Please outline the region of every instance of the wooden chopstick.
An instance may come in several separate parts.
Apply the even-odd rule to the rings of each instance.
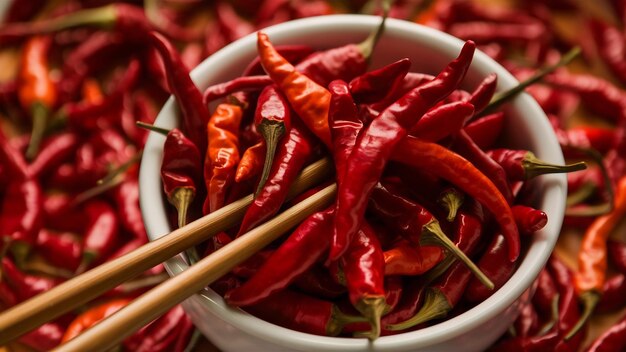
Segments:
[[[305,219],[309,215],[330,205],[336,193],[336,184],[332,184],[280,214],[271,220],[241,236],[222,248],[203,259],[178,275],[157,286],[133,301],[128,305],[75,338],[58,347],[54,351],[88,351],[105,350],[112,347],[138,329],[164,313],[169,309],[200,290],[230,271],[233,267],[242,262]]]
[[[112,261],[106,263],[71,279],[52,289],[11,308],[0,314],[0,346],[33,329],[97,297],[112,288],[140,274],[146,270],[209,238],[214,234],[232,227],[241,221],[247,207],[253,199],[252,194],[245,197],[193,222]],[[305,168],[290,189],[291,197],[327,179],[333,169],[330,160],[325,158]]]

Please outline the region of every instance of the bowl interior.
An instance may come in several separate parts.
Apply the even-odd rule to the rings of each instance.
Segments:
[[[498,324],[487,324],[498,320],[498,315],[513,308],[514,303],[529,287],[547,260],[555,244],[562,222],[566,193],[565,176],[561,175],[540,176],[534,183],[538,194],[534,206],[545,211],[550,219],[547,226],[536,234],[519,268],[510,280],[487,300],[464,313],[439,324],[418,331],[380,338],[370,345],[363,339],[321,337],[292,331],[265,322],[237,309],[227,307],[219,295],[210,290],[191,298],[200,306],[226,322],[250,334],[274,341],[279,345],[308,350],[359,350],[366,347],[377,350],[399,350],[432,346],[452,338],[462,338],[478,326],[493,326],[492,341],[503,332],[511,321],[502,321]],[[436,74],[458,54],[463,42],[444,33],[404,21],[389,19],[384,33],[374,52],[371,69],[407,57],[411,58],[413,71]],[[359,15],[333,15],[293,21],[270,27],[265,30],[274,44],[307,44],[319,49],[329,48],[363,40],[380,22],[379,17]],[[511,147],[531,150],[540,158],[553,163],[564,163],[559,145],[543,111],[529,95],[521,94],[507,107],[506,140]],[[164,138],[151,132],[144,150],[140,174],[140,202],[149,237],[153,240],[170,232],[159,174]],[[192,78],[202,90],[210,85],[237,77],[256,55],[256,35],[252,34],[233,43],[208,58],[192,72]],[[505,90],[518,83],[506,70],[483,53],[477,51],[464,84],[469,90],[492,71],[498,73],[498,90]],[[166,128],[177,126],[177,110],[171,98],[159,113],[156,124]],[[182,257],[178,256],[165,263],[170,274],[176,274],[187,267]]]

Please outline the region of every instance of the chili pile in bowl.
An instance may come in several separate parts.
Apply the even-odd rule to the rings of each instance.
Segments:
[[[503,93],[518,84],[499,64],[475,49],[475,45],[422,26],[388,19],[380,36],[373,36],[382,20],[374,16],[336,15],[294,21],[277,25],[238,40],[211,56],[192,72],[192,77],[205,94],[206,112],[200,107],[208,134],[189,120],[184,93],[178,94],[180,113],[170,98],[154,124],[166,130],[167,137],[151,134],[144,150],[140,176],[142,209],[148,233],[152,239],[249,193],[257,194],[241,225],[217,236],[165,264],[171,275],[184,270],[197,253],[208,254],[272,216],[282,208],[314,193],[315,189],[285,203],[289,184],[309,162],[332,155],[338,188],[336,202],[326,210],[312,215],[281,241],[260,252],[184,304],[197,327],[223,350],[268,349],[352,351],[370,349],[384,351],[453,349],[461,342],[466,350],[482,350],[494,342],[515,319],[523,302],[529,299],[531,285],[550,256],[560,229],[565,203],[565,176],[549,175],[533,178],[527,163],[537,157],[556,166],[564,163],[560,147],[543,111],[528,95],[518,95],[500,109],[481,116],[496,90]]]

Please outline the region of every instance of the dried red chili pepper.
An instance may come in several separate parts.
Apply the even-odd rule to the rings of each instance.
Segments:
[[[532,23],[517,24],[513,23],[497,23],[475,22],[464,22],[462,23],[454,23],[448,28],[448,32],[454,36],[466,40],[472,40],[479,44],[492,43],[492,42],[509,44],[512,43],[519,43],[523,44],[540,41],[547,31],[543,24],[538,22]]]
[[[475,88],[470,97],[468,101],[473,105],[475,110],[475,114],[480,114],[484,108],[486,108],[492,99],[494,95],[497,85],[497,76],[495,73],[491,73],[484,78],[479,85]]]
[[[261,173],[263,167],[264,159],[266,154],[264,142],[260,142],[246,149],[237,166],[235,177],[235,182],[239,183],[250,179]]]
[[[411,66],[411,62],[408,58],[404,58],[383,67],[379,69],[370,71],[356,77],[349,82],[349,89],[355,101],[361,104],[370,104],[379,101],[385,94],[399,85],[407,74]]]
[[[107,256],[113,249],[117,241],[119,233],[119,221],[116,213],[112,206],[105,201],[97,200],[91,200],[84,206],[84,210],[87,221],[87,227],[84,231],[83,250],[83,256],[81,264],[77,271],[79,273],[84,271],[92,264]]]
[[[295,330],[325,336],[336,336],[340,334],[343,327],[348,323],[361,322],[365,321],[364,317],[349,316],[340,311],[338,307],[329,301],[324,300],[290,290],[284,290],[275,293],[257,304],[247,307],[245,309],[261,319]]]
[[[64,333],[64,328],[61,324],[54,322],[47,322],[35,329],[19,337],[17,341],[37,351],[48,351],[53,349],[60,344]]]
[[[187,331],[181,331],[182,328],[189,325],[190,320],[183,309],[181,305],[177,305],[152,322],[141,331],[136,333],[124,341],[124,346],[134,351],[150,352],[167,351],[173,351],[178,339],[180,338],[179,334],[186,333],[187,342],[190,336]],[[136,339],[135,343],[127,340]]]
[[[159,52],[165,66],[169,84],[172,93],[176,98],[180,108],[182,117],[181,126],[182,131],[195,143],[199,150],[205,150],[207,146],[207,136],[204,132],[208,122],[210,115],[208,108],[203,102],[202,94],[191,79],[176,49],[166,38],[155,32],[151,32],[149,36],[150,42]]]
[[[281,292],[301,274],[313,266],[328,248],[329,238],[326,234],[331,226],[334,213],[333,209],[328,209],[309,216],[296,229],[264,263],[253,276],[239,287],[227,293],[225,298],[228,303],[238,306],[247,306],[255,304],[262,304],[262,300],[268,297],[272,297],[277,292]],[[306,253],[306,255],[297,255],[297,253]]]
[[[384,272],[386,276],[393,275],[418,275],[427,272],[444,258],[444,254],[441,247],[435,246],[417,246],[411,245],[407,240],[402,240],[393,247],[383,252],[384,256],[385,267]]]
[[[34,159],[39,151],[40,145],[43,138],[50,110],[53,109],[57,98],[56,88],[49,74],[50,68],[48,62],[48,56],[52,38],[49,36],[35,36],[28,40],[22,50],[22,54],[20,64],[20,70],[18,76],[19,82],[18,95],[20,103],[23,108],[31,113],[32,119],[32,131],[30,141],[25,154],[28,159]]]
[[[457,87],[463,79],[473,56],[475,45],[469,42],[464,45],[458,58],[453,61],[433,80],[409,92],[385,110],[360,133],[353,151],[347,161],[344,173],[348,175],[360,175],[347,183],[340,184],[338,189],[335,222],[329,260],[337,260],[346,250],[361,222],[367,205],[366,199],[378,180],[394,147],[427,110]]]
[[[2,308],[5,309],[9,308],[17,304],[18,303],[18,299],[16,295],[8,284],[3,280],[4,281],[0,281],[0,303]]]
[[[371,327],[370,331],[356,333],[359,336],[374,340],[380,336],[381,328],[381,317],[389,308],[386,304],[384,282],[385,261],[380,243],[371,227],[365,221],[345,253],[341,258],[339,263],[348,291],[350,303],[367,319]]]
[[[132,177],[126,177],[124,181],[122,181],[120,185],[114,188],[113,195],[116,206],[117,214],[121,227],[130,233],[135,238],[146,238],[147,236],[143,221],[142,215],[139,206],[139,187],[137,179]]]
[[[29,164],[30,174],[35,178],[40,177],[59,165],[75,152],[79,142],[78,136],[71,132],[62,133],[54,135],[49,138],[44,140],[40,151],[34,160]]]
[[[546,225],[548,221],[547,214],[543,211],[527,206],[518,204],[512,206],[511,209],[520,233],[530,235],[537,231],[541,229]]]
[[[10,141],[0,129],[0,161],[4,168],[6,168],[6,173],[9,178],[16,180],[22,180],[28,177],[30,171],[26,161],[18,149],[14,148],[11,144]]]
[[[609,258],[614,267],[620,272],[626,274],[626,243],[619,240],[613,239],[609,239],[607,245]]]
[[[574,286],[584,307],[580,320],[577,323],[567,334],[565,338],[567,341],[576,334],[584,325],[592,313],[600,298],[607,271],[607,241],[610,234],[615,228],[626,212],[626,178],[620,179],[616,193],[614,208],[609,214],[598,217],[585,232],[578,254],[578,268],[575,274]]]
[[[615,76],[622,83],[626,82],[626,66],[623,60],[626,55],[626,47],[623,42],[624,35],[619,28],[603,21],[592,19],[589,22],[589,28],[593,39],[596,45],[597,52],[602,60]]]
[[[550,331],[558,323],[559,315],[559,303],[560,295],[550,274],[545,267],[539,274],[537,281],[537,287],[533,296],[532,301],[533,303],[543,315],[550,314],[549,320],[544,324],[539,333]]]
[[[269,38],[264,32],[258,32],[258,50],[262,65],[272,79],[280,88],[294,110],[311,131],[328,146],[330,145],[330,133],[327,120],[330,97],[330,93],[324,88],[300,72],[279,54],[269,40]]]
[[[392,159],[414,167],[421,168],[452,183],[460,189],[474,198],[493,214],[500,227],[507,243],[509,261],[514,262],[519,255],[520,249],[519,233],[509,206],[506,200],[491,181],[466,160],[449,150],[434,143],[424,142],[409,136],[399,143],[391,157]]]
[[[217,22],[221,31],[226,38],[227,42],[231,42],[251,33],[255,30],[253,25],[238,15],[232,5],[226,2],[217,2],[214,7]]]
[[[62,342],[64,343],[72,339],[102,320],[113,314],[131,302],[131,298],[117,298],[90,308],[79,315],[69,324],[62,338]]]
[[[315,142],[304,126],[297,120],[293,120],[291,129],[288,135],[280,145],[277,151],[274,164],[267,182],[261,191],[257,193],[254,200],[247,210],[238,233],[238,235],[242,235],[258,224],[276,213],[286,198],[289,187],[307,160],[312,154]]]
[[[36,242],[35,247],[39,254],[54,266],[67,269],[74,272],[78,267],[81,261],[82,255],[82,246],[78,237],[74,234],[67,232],[55,232],[44,228],[39,231]],[[67,217],[64,221],[68,221]]]
[[[35,243],[37,235],[43,224],[43,192],[40,183],[32,179],[18,180],[11,181],[7,188],[2,201],[0,220],[1,237],[8,239],[10,247],[19,265],[23,264],[30,250]]]
[[[7,257],[3,257],[1,262],[2,264],[1,269],[3,277],[11,288],[14,290],[19,302],[21,302],[33,297],[43,292],[47,291],[61,283],[61,279],[55,279],[47,277],[33,275],[27,274],[19,270],[13,261]]]
[[[458,133],[463,127],[467,120],[472,117],[475,113],[474,107],[470,102],[458,101],[435,107],[424,114],[420,120],[410,129],[410,134],[421,139],[432,142],[438,141],[450,135]]]
[[[626,297],[626,276],[622,273],[618,273],[605,280],[602,290],[601,298],[595,310],[599,313],[607,313],[614,312],[624,307],[626,304],[624,297]]]
[[[313,48],[307,45],[292,44],[294,45],[276,45],[275,48],[281,56],[282,56],[289,62],[293,63],[297,63],[303,59],[307,57],[314,52]],[[258,56],[253,59],[243,71],[242,76],[246,76],[261,75],[265,74],[259,57]]]
[[[308,270],[301,274],[294,280],[293,285],[299,290],[303,292],[320,298],[331,299],[338,297],[346,292],[345,286],[337,283],[327,269],[320,265],[314,265]]]
[[[502,341],[491,347],[488,351],[496,352],[499,351],[515,352],[540,351],[553,351],[559,343],[561,338],[558,331],[556,329],[544,335],[529,336],[523,337],[522,336],[516,337]]]
[[[204,164],[204,176],[207,192],[207,196],[204,203],[203,210],[204,214],[210,213],[220,208],[225,204],[226,194],[230,185],[233,183],[237,165],[240,159],[239,152],[239,148],[238,133],[243,113],[242,107],[235,101],[220,104],[210,118],[206,128],[209,142]]]
[[[491,150],[487,152],[490,157],[503,167],[509,181],[523,181],[531,179],[542,174],[555,173],[567,173],[582,170],[586,168],[586,164],[582,162],[566,165],[556,165],[547,163],[537,158],[532,152],[524,150],[516,150],[500,148]]]
[[[504,125],[504,118],[505,116],[503,112],[497,112],[492,114],[481,117],[469,123],[464,129],[467,134],[474,142],[478,147],[484,150],[491,148],[495,143],[500,135]]]
[[[265,147],[266,153],[263,167],[257,188],[257,192],[262,189],[268,177],[274,161],[274,157],[276,150],[278,144],[286,133],[288,133],[291,127],[291,110],[288,103],[285,98],[275,85],[270,85],[262,90],[257,101],[257,106],[254,117],[254,122],[256,129],[262,137],[265,142]]]
[[[216,84],[208,87],[203,93],[203,100],[206,105],[213,101],[218,99],[240,91],[258,91],[273,83],[272,79],[266,75],[259,75],[255,76],[242,76],[226,82]]]

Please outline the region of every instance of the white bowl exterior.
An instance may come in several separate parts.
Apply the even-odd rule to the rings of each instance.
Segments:
[[[563,218],[566,189],[565,175],[546,175],[535,180],[538,195],[536,207],[548,213],[549,221],[545,228],[534,235],[534,240],[515,274],[503,287],[482,303],[462,314],[439,324],[413,332],[382,337],[371,343],[364,339],[324,337],[292,331],[258,319],[238,309],[227,306],[220,296],[208,289],[186,300],[184,306],[198,328],[216,345],[224,351],[260,350],[335,351],[449,351],[453,350],[482,351],[496,340],[516,318],[520,304],[529,299],[531,285],[548,258],[556,242]],[[412,70],[437,74],[451,59],[455,58],[464,42],[433,29],[404,21],[388,19],[385,32],[374,53],[371,67],[375,68],[408,56],[413,64]],[[264,29],[274,44],[307,44],[317,48],[327,48],[360,41],[379,24],[379,17],[357,15],[332,15],[288,22]],[[531,150],[541,159],[558,164],[564,162],[560,147],[543,111],[529,95],[522,94],[508,106],[506,132],[512,146]],[[153,240],[170,232],[159,174],[164,137],[151,132],[144,150],[140,173],[140,202],[149,237]],[[256,33],[227,46],[207,59],[192,72],[192,78],[201,89],[238,76],[256,53]],[[506,70],[482,52],[477,51],[464,83],[469,90],[490,72],[498,73],[498,90],[505,90],[518,83]],[[168,128],[176,127],[177,121],[176,108],[171,98],[157,117],[156,125]],[[166,262],[166,268],[172,276],[188,267],[180,255]]]

